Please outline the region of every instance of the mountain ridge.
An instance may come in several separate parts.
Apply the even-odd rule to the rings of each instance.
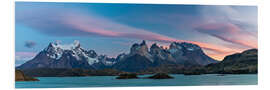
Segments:
[[[58,43],[49,43],[49,45],[40,52],[31,60],[17,67],[19,69],[47,68],[68,68],[72,69],[73,68],[94,69],[98,69],[111,68],[126,71],[136,72],[137,71],[144,70],[150,67],[157,67],[164,64],[172,64],[195,65],[205,65],[218,62],[205,54],[199,46],[195,44],[183,42],[180,43],[176,42],[171,43],[169,48],[163,48],[159,46],[154,42],[149,49],[145,40],[140,43],[135,43],[131,46],[130,51],[128,54],[123,53],[119,54],[116,58],[110,58],[105,55],[99,55],[93,50],[87,50],[81,47],[79,41],[74,41],[74,43],[69,45],[62,45]]]

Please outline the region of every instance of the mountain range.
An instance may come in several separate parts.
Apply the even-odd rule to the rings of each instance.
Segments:
[[[213,63],[217,63],[218,61],[213,59],[205,54],[199,46],[195,44],[184,42],[178,43],[180,42],[172,42],[168,48],[164,48],[155,43],[149,48],[148,47],[145,40],[140,43],[136,43],[131,46],[129,53],[124,53],[120,54],[115,58],[111,58],[105,55],[99,55],[93,50],[88,50],[81,47],[80,42],[75,40],[73,44],[66,45],[62,45],[56,42],[52,43],[49,43],[49,45],[41,51],[32,59],[21,65],[15,68],[24,70],[27,69],[48,68],[67,69],[72,69],[76,68],[85,69],[94,69],[96,70],[108,68],[120,70],[120,71],[135,72],[145,70],[152,67],[158,67],[164,65],[181,65],[185,67],[196,66],[202,66],[207,65]]]

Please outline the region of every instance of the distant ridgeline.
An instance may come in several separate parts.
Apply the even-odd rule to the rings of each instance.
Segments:
[[[183,73],[191,73],[195,72],[204,73],[257,73],[257,49],[253,49],[242,52],[244,53],[239,53],[227,56],[224,60],[220,62],[213,59],[205,54],[199,46],[195,44],[183,42],[182,43],[174,42],[170,44],[169,48],[164,48],[159,46],[155,43],[149,49],[144,40],[140,44],[136,43],[132,45],[128,54],[123,53],[118,55],[116,58],[110,58],[105,55],[99,55],[93,50],[86,50],[81,47],[79,42],[77,41],[70,45],[61,45],[58,43],[51,43],[44,49],[40,52],[31,60],[15,68],[25,72],[25,74],[32,76],[69,76],[76,76],[99,75],[116,75],[122,72],[134,72],[142,74],[159,72],[176,73],[182,74]]]

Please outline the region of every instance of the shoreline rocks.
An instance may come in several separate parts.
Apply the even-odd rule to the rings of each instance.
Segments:
[[[133,73],[125,73],[121,74],[117,77],[115,78],[118,79],[138,79],[137,74]]]
[[[32,77],[26,76],[23,72],[19,70],[15,70],[15,81],[40,81],[37,79]]]
[[[202,73],[200,72],[184,72],[184,75],[202,75]]]
[[[175,77],[170,76],[166,73],[157,73],[154,75],[146,78],[151,79],[173,79]]]

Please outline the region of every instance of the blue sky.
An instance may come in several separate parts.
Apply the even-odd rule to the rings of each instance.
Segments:
[[[157,43],[164,46],[168,46],[172,42],[189,42],[197,44],[201,46],[207,54],[216,59],[220,60],[226,55],[252,48],[257,48],[257,6],[235,6],[195,5],[180,5],[146,4],[120,4],[98,3],[60,3],[38,2],[16,2],[15,12],[16,54],[16,61],[21,62],[31,59],[34,55],[46,47],[51,42],[60,41],[64,44],[72,43],[75,40],[79,40],[82,46],[87,49],[93,49],[99,54],[104,54],[113,57],[121,53],[128,53],[130,46],[134,43],[142,42],[140,40],[147,40],[148,44]]]

